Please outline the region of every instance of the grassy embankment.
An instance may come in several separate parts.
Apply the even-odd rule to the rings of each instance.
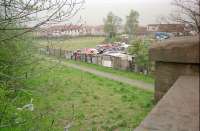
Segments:
[[[35,110],[34,111],[36,114],[40,112],[48,112],[48,116],[44,119],[42,124],[45,130],[45,126],[50,126],[53,119],[54,121],[53,125],[50,129],[57,130],[62,130],[67,125],[72,122],[71,126],[70,131],[85,130],[113,130],[118,129],[122,131],[127,131],[136,127],[137,127],[151,109],[152,109],[153,105],[152,101],[153,97],[153,93],[142,90],[134,87],[110,80],[104,78],[98,77],[92,74],[83,72],[72,68],[68,68],[52,62],[48,62],[44,60],[39,63],[36,69],[37,77],[31,76],[26,84],[29,88],[29,89],[33,94],[32,96],[34,100],[33,102]],[[53,66],[55,68],[48,69]]]

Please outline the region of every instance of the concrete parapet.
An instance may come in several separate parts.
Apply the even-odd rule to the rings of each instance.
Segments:
[[[179,76],[184,75],[198,75],[199,73],[199,55],[200,51],[199,42],[199,38],[197,37],[179,37],[181,38],[176,38],[153,44],[153,45],[150,49],[150,59],[154,61],[155,61],[155,101],[159,101],[175,82]]]
[[[155,107],[148,115],[145,119],[134,131],[199,131],[199,76],[180,76],[178,79],[171,88],[165,95],[158,103]]]

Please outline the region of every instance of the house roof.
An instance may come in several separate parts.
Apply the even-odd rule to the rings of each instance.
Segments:
[[[99,32],[103,31],[104,26],[103,25],[100,25],[96,26],[85,26],[84,28],[88,31],[94,30],[98,32]]]
[[[150,24],[147,26],[158,26],[158,30],[156,31],[163,32],[184,32],[185,28],[185,25],[183,24]]]
[[[55,31],[63,31],[74,30],[78,30],[82,29],[82,25],[74,25],[71,24],[67,25],[57,25],[49,27],[48,27],[44,30],[52,32]]]
[[[160,25],[159,26],[159,31],[166,32],[184,32],[184,25],[182,24],[162,24]]]

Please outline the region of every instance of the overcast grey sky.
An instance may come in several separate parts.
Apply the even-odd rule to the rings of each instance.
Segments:
[[[76,21],[80,16],[81,14],[82,21],[87,21],[85,22],[89,25],[99,25],[103,24],[103,18],[105,18],[108,12],[111,11],[116,15],[122,18],[123,20],[123,22],[125,22],[125,18],[129,13],[131,9],[137,10],[138,11],[140,15],[140,20],[139,18],[140,24],[141,25],[145,25],[153,23],[157,22],[156,21],[157,17],[161,16],[165,16],[169,14],[171,12],[172,8],[171,1],[173,0],[86,0],[86,2],[83,7],[84,9],[80,11],[73,21]]]

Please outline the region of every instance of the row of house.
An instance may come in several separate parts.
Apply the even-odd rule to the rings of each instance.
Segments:
[[[106,35],[104,31],[104,27],[103,25],[95,26],[79,25],[75,25],[69,24],[71,25],[58,25],[40,29],[37,33],[38,36],[50,36],[48,37],[55,36],[80,36],[91,35],[102,36]],[[191,30],[186,27],[185,25],[181,24],[150,24],[145,27],[143,26],[139,26],[136,30],[136,35],[138,36],[142,36],[155,33],[158,32],[163,32],[172,33],[176,35],[181,35],[188,34]],[[123,26],[121,26],[118,33],[122,33],[124,32],[123,28],[124,30]]]
[[[71,25],[58,25],[45,28],[43,28],[38,31],[37,32],[37,36],[50,36],[48,37],[54,36],[52,37],[59,36],[79,36],[92,35],[96,35],[101,36],[105,35],[103,28],[103,26],[99,25],[101,26],[89,26],[79,25],[75,25],[69,24]]]
[[[147,26],[147,31],[150,32],[161,32],[172,33],[178,35],[182,35],[187,32],[186,28],[184,24],[151,24]]]
[[[150,24],[145,27],[144,26],[142,27],[143,26],[138,27],[136,31],[136,35],[145,35],[154,33],[158,32],[162,32],[171,33],[177,35],[187,35],[192,32],[194,31],[189,27],[188,27],[183,24]]]

